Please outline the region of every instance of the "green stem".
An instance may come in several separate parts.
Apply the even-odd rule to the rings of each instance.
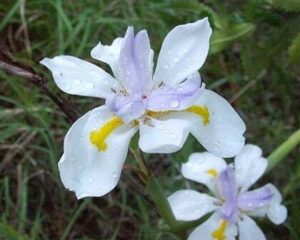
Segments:
[[[269,163],[267,172],[268,171],[269,171],[279,163],[286,155],[290,153],[290,151],[294,149],[296,146],[296,145],[300,143],[300,129],[296,131],[290,136],[290,137],[279,146],[269,155],[268,160]]]
[[[178,221],[175,218],[168,201],[162,188],[155,176],[151,173],[146,182],[146,190],[152,199],[161,217],[162,217],[172,230],[176,231],[178,225]]]
[[[144,158],[140,150],[139,149],[139,148],[136,149],[132,147],[131,146],[130,150],[132,153],[140,168],[142,172],[145,176],[145,178],[147,178],[150,174],[150,170],[146,164],[144,160]],[[145,181],[147,179],[142,179]]]

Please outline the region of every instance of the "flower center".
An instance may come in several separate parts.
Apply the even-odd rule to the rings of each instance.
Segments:
[[[90,134],[90,139],[91,143],[97,147],[99,151],[106,151],[107,149],[107,145],[106,140],[113,131],[117,128],[123,124],[123,123],[122,119],[116,116],[112,118],[102,126],[99,130],[91,131]]]

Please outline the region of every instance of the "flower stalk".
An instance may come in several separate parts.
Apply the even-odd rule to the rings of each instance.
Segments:
[[[269,155],[268,160],[268,170],[266,171],[270,171],[273,168],[286,156],[300,143],[300,129],[299,129],[293,133],[289,138],[280,145]]]

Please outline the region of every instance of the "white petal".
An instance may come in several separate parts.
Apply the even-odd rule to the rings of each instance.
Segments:
[[[71,94],[85,96],[97,97],[101,98],[105,98],[112,93],[112,89],[117,86],[116,80],[107,73],[100,68],[95,65],[83,60],[71,56],[62,56],[58,56],[51,59],[45,57],[40,63],[47,67],[52,73],[55,82],[60,89],[65,92]]]
[[[104,45],[100,42],[92,49],[91,54],[92,58],[99,60],[108,64],[110,67],[115,77],[119,79],[119,69],[118,63],[120,52],[123,42],[123,38],[116,38],[110,46],[108,45]]]
[[[207,55],[209,47],[209,41],[212,30],[211,29],[207,18],[191,23],[177,26],[168,33],[164,40],[158,57],[156,70],[154,76],[154,81],[157,83],[164,82],[171,86],[177,85],[185,79],[191,74],[199,70],[199,69],[203,64]]]
[[[126,125],[122,125],[115,129],[106,139],[107,148],[105,151],[101,151],[90,142],[90,132],[100,128],[109,120],[114,116],[107,110],[105,106],[102,106],[87,113],[73,124],[66,136],[64,142],[64,153],[62,158],[59,163],[59,167],[60,175],[65,187],[76,193],[77,198],[81,198],[89,196],[101,196],[111,191],[117,184],[120,177],[122,167],[127,155],[130,140],[136,130]]]
[[[213,154],[206,152],[201,153],[195,153],[191,154],[187,162],[182,165],[182,173],[185,178],[204,184],[214,193],[217,194],[216,185],[217,176],[220,172],[226,168],[226,162],[222,159],[213,155]]]
[[[199,115],[192,113],[188,113],[191,123],[191,132],[204,147],[210,152],[220,157],[232,157],[239,153],[243,147],[245,139],[243,135],[245,131],[245,125],[243,121],[237,113],[227,101],[223,98],[214,92],[209,90],[203,90],[203,92],[199,99],[194,104],[207,108],[209,113],[209,122],[205,125],[203,121]]]
[[[213,237],[215,231],[217,231],[220,227],[223,222],[223,220],[219,217],[218,213],[214,213],[208,220],[196,228],[190,235],[188,239],[189,240],[201,240],[199,239],[208,240],[215,240],[217,239]],[[236,225],[227,223],[224,233],[224,239],[229,240],[234,240],[237,238],[235,238],[237,234],[237,229]]]
[[[170,196],[168,198],[169,203],[176,219],[182,221],[190,221],[198,219],[210,212],[216,209],[218,207],[214,204],[218,200],[206,194],[203,194],[193,190],[181,190],[174,193]]]
[[[270,206],[269,210],[267,215],[270,220],[275,224],[277,224],[277,225],[282,223],[286,220],[287,216],[287,208],[283,205],[278,204],[274,204]]]
[[[250,212],[249,213],[248,215],[259,217],[263,217],[267,216],[273,223],[278,225],[282,223],[286,220],[287,216],[287,209],[284,205],[280,204],[282,203],[282,197],[280,193],[276,187],[272,184],[268,184],[262,187],[263,188],[269,188],[273,194],[271,202],[268,205]]]
[[[274,195],[274,196],[271,203],[267,213],[268,218],[275,224],[277,224],[277,225],[282,223],[286,220],[287,216],[287,208],[283,205],[281,204],[282,200],[282,197],[280,193],[276,187],[272,184],[267,184],[268,187],[270,187]]]
[[[267,161],[266,159],[262,157],[262,150],[257,146],[249,144],[248,144],[246,145],[245,145],[241,152],[236,156],[234,161],[235,171],[237,181],[237,185],[241,188],[241,191],[245,191],[259,179],[262,175],[266,169],[267,165]]]
[[[184,119],[173,119],[166,116],[159,119],[155,119],[153,118],[145,124],[141,124],[140,129],[140,134],[139,145],[142,151],[149,153],[170,153],[175,152],[181,149],[183,145],[187,138],[189,131],[189,122]]]
[[[252,239],[259,240],[264,240],[266,239],[262,231],[261,230],[252,219],[245,215],[238,221],[239,239],[240,240],[254,240]]]

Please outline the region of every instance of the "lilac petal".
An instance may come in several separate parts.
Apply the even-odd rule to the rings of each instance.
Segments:
[[[267,186],[266,186],[256,190],[245,192],[241,194],[238,198],[238,207],[246,211],[252,211],[255,209],[263,207],[271,203],[273,196],[273,194],[272,189],[271,189]]]
[[[137,98],[129,96],[125,96],[112,94],[106,100],[106,104],[110,111],[121,117],[124,122],[126,123],[138,118],[145,113],[145,111],[147,104],[146,100],[140,99],[142,98]]]
[[[123,45],[120,52],[119,65],[122,78],[121,80],[125,88],[130,95],[134,95],[133,94],[141,96],[147,92],[147,88],[150,84],[152,72],[151,65],[149,58],[151,52],[149,39],[146,31],[142,31],[137,34],[135,38],[134,31],[133,27],[128,27],[127,31],[124,38]]]
[[[220,214],[222,218],[230,222],[230,223],[234,223],[236,221],[238,214],[238,209],[236,199],[235,200],[231,200],[224,203],[220,209]]]
[[[188,79],[175,87],[163,86],[154,90],[149,97],[148,109],[154,111],[164,111],[175,110],[177,111],[186,109],[194,104],[196,100],[200,95],[205,86],[204,84],[200,88],[201,83],[201,79],[199,73],[197,72],[188,77]]]
[[[217,185],[219,192],[219,193],[224,200],[227,201],[235,201],[237,194],[237,189],[234,172],[233,168],[229,166],[219,174],[217,181]]]

